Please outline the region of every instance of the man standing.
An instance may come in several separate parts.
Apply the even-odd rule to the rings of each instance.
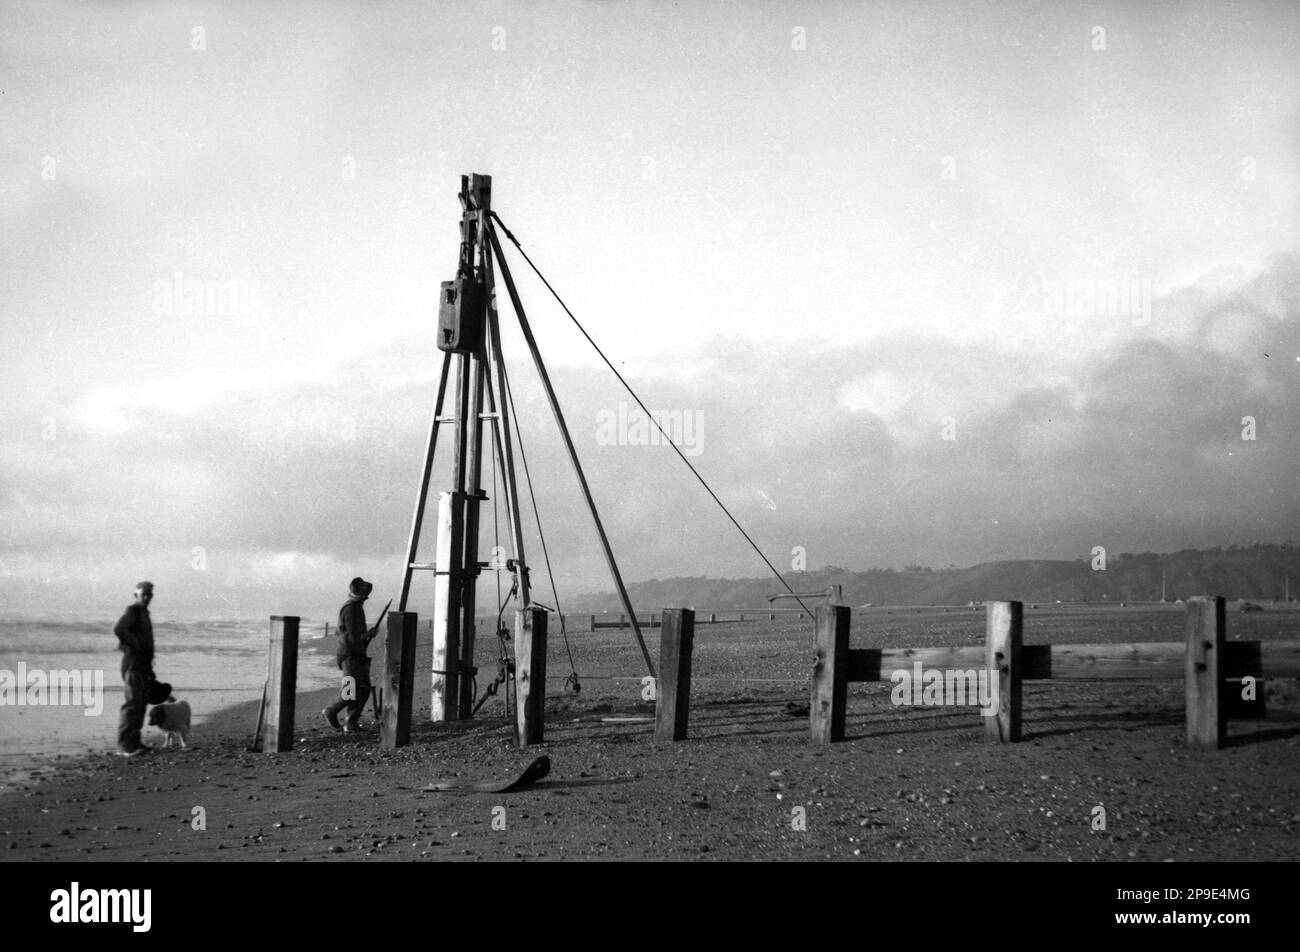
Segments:
[[[127,608],[115,628],[123,655],[121,670],[124,686],[124,702],[120,710],[118,733],[119,755],[132,756],[150,749],[141,743],[141,733],[148,699],[147,694],[148,685],[153,676],[154,643],[149,606],[153,596],[153,582],[142,581],[134,589],[135,602]]]
[[[338,642],[336,660],[344,678],[344,687],[339,699],[323,710],[322,714],[332,728],[350,733],[361,730],[359,721],[370,692],[369,662],[366,652],[370,639],[365,617],[363,604],[373,590],[372,584],[358,577],[350,582],[348,599],[340,610],[338,620]],[[344,708],[349,709],[346,724],[340,725],[338,715]]]

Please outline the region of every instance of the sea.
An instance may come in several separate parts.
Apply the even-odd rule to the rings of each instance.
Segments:
[[[0,614],[0,791],[48,771],[60,757],[113,752],[116,748],[116,726],[123,697],[120,671],[121,653],[113,630],[119,615],[93,617],[51,614]],[[268,669],[269,619],[170,620],[159,612],[152,612],[156,650],[154,669],[159,680],[172,684],[174,695],[191,703],[195,733],[201,738],[201,726],[219,710],[260,698]],[[339,675],[332,659],[333,643],[325,640],[325,620],[301,619],[298,684],[299,692],[337,685]],[[60,676],[65,689],[34,691],[33,685],[53,683]],[[162,739],[156,728],[145,727],[144,739],[156,743]]]

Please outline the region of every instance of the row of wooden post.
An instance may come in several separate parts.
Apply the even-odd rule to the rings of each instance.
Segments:
[[[995,713],[984,718],[986,739],[998,743],[1017,743],[1022,737],[1023,680],[1053,678],[1053,649],[1049,645],[1023,645],[1023,603],[1015,601],[988,602],[986,643],[983,649],[850,649],[851,609],[845,606],[822,606],[816,611],[815,651],[810,704],[810,729],[813,742],[823,744],[844,740],[849,682],[885,680],[888,663],[923,657],[967,665],[979,658],[990,675],[990,697]],[[1175,654],[1182,653],[1182,676],[1186,685],[1186,727],[1188,745],[1207,748],[1224,746],[1228,719],[1263,716],[1263,701],[1245,702],[1229,687],[1230,679],[1266,675],[1260,642],[1226,642],[1225,600],[1218,596],[1191,598],[1186,604],[1186,643],[1119,646],[1124,650],[1147,649],[1140,662],[1148,668],[1116,676],[1170,676]],[[695,613],[692,609],[664,609],[662,617],[654,738],[666,742],[685,740],[688,730]],[[538,607],[516,612],[515,647],[516,681],[516,737],[521,746],[543,743],[548,612]],[[383,654],[384,672],[376,687],[382,691],[381,744],[388,749],[409,744],[417,617],[414,613],[390,613]],[[298,629],[298,617],[274,616],[271,620],[271,650],[262,743],[268,753],[292,748]],[[1058,646],[1057,677],[1106,676],[1094,663],[1114,646]],[[1271,677],[1300,675],[1300,645],[1270,643]]]
[[[979,649],[849,649],[850,608],[824,605],[816,614],[815,655],[809,725],[814,743],[829,743],[844,740],[848,682],[888,680],[888,664],[925,659],[963,665],[980,662],[990,674],[989,691],[995,713],[984,718],[986,739],[995,743],[1015,743],[1022,738],[1022,684],[1028,679],[1182,677],[1186,688],[1186,740],[1191,747],[1217,749],[1226,745],[1228,720],[1264,717],[1263,680],[1268,677],[1300,677],[1300,644],[1289,642],[1227,641],[1224,597],[1193,597],[1186,602],[1185,642],[1132,645],[1049,646],[1023,644],[1023,604],[1017,601],[988,602],[986,644],[978,661]],[[1259,682],[1254,699],[1243,699],[1241,690],[1245,678]]]
[[[381,746],[390,750],[410,743],[418,616],[409,612],[390,612],[388,616],[381,657],[383,671],[376,677],[372,671],[372,689],[378,691],[382,704],[379,718]],[[300,618],[296,616],[271,616],[268,672],[258,739],[265,753],[287,752],[293,748],[297,666]],[[544,741],[544,712],[546,673],[547,611],[538,607],[516,612],[515,662],[516,666],[516,735],[520,746],[539,744]]]

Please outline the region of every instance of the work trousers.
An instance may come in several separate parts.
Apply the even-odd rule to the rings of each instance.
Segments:
[[[370,660],[363,656],[350,656],[340,660],[339,664],[344,678],[351,678],[353,698],[349,700],[346,682],[339,699],[330,705],[330,709],[336,716],[346,708],[348,712],[347,724],[354,726],[358,723],[370,694]]]
[[[120,709],[118,729],[118,745],[120,750],[129,753],[141,747],[141,732],[144,722],[147,703],[147,687],[151,670],[134,666],[129,659],[124,659],[121,671],[124,684],[124,702]]]

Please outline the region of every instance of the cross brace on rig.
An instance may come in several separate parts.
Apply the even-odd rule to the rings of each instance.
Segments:
[[[398,607],[405,613],[414,571],[432,571],[435,575],[431,719],[437,721],[472,717],[477,579],[489,563],[478,560],[479,504],[487,498],[481,486],[484,423],[489,422],[498,468],[502,475],[512,557],[509,562],[521,609],[532,605],[515,474],[508,387],[495,299],[494,255],[599,538],[604,556],[650,675],[656,673],[554,391],[493,226],[491,208],[491,176],[461,176],[461,246],[456,279],[441,284],[437,343],[444,355],[411,528]],[[454,422],[452,489],[440,494],[435,562],[418,562],[417,557],[440,426]],[[456,407],[451,417],[443,414],[448,378],[454,362]],[[516,613],[515,649],[517,658],[523,613]]]

